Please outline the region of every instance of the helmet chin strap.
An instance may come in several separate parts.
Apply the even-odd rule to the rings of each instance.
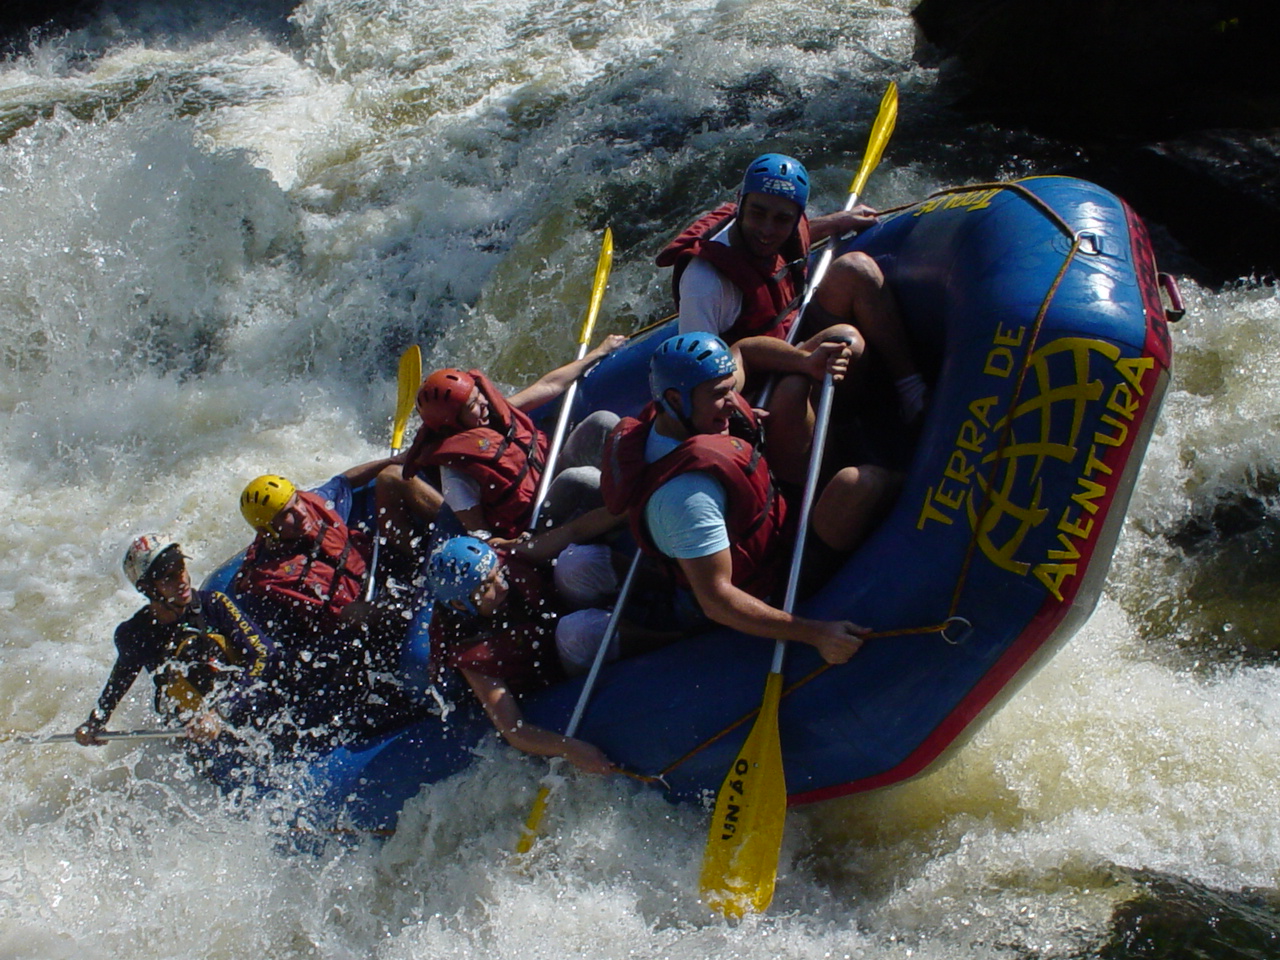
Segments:
[[[695,429],[690,417],[683,412],[683,397],[679,406],[673,406],[664,394],[661,405],[670,415],[676,419],[685,430],[689,436],[693,436],[697,432]]]

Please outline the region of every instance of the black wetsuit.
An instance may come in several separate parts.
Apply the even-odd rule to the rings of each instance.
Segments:
[[[116,628],[114,639],[118,656],[90,719],[104,725],[142,671],[151,675],[157,686],[157,708],[166,713],[159,690],[169,677],[169,666],[193,667],[192,657],[179,657],[179,648],[187,637],[212,633],[224,636],[237,662],[234,674],[228,674],[229,682],[220,683],[215,705],[219,714],[233,726],[267,719],[266,714],[278,708],[278,697],[274,685],[281,667],[280,650],[223,594],[216,591],[196,591],[188,608],[171,624],[157,621],[149,604]]]

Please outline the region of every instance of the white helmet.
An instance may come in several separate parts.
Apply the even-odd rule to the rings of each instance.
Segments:
[[[123,561],[124,573],[129,582],[137,588],[141,589],[140,585],[146,578],[152,566],[161,555],[171,548],[180,548],[176,542],[155,533],[145,533],[135,538],[130,544]]]

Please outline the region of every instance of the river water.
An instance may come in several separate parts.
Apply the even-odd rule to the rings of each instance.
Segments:
[[[908,0],[311,0],[296,7],[262,0],[147,4],[120,4],[72,35],[46,36],[0,66],[0,497],[0,729],[70,731],[87,715],[113,660],[111,629],[141,604],[117,570],[127,538],[146,527],[174,531],[201,576],[247,540],[234,500],[247,477],[278,470],[307,485],[381,453],[388,442],[398,352],[418,341],[428,365],[482,365],[513,386],[571,357],[603,226],[614,228],[619,252],[600,329],[627,331],[667,309],[666,283],[650,258],[684,218],[726,197],[742,163],[765,148],[795,153],[810,163],[820,208],[840,206],[886,82],[902,86],[900,129],[865,196],[880,207],[920,198],[934,188],[1054,169],[1041,153],[989,127],[942,126],[937,69],[916,63]],[[468,958],[501,957],[1018,958],[1278,956],[1280,849],[1274,792],[1280,776],[1279,438],[1280,302],[1273,287],[1246,280],[1212,292],[1183,279],[1189,313],[1175,329],[1176,372],[1098,611],[1079,633],[948,765],[909,785],[790,812],[776,901],[767,915],[735,924],[711,917],[695,899],[705,814],[629,784],[571,779],[556,797],[545,840],[522,865],[508,855],[544,767],[495,746],[469,773],[423,791],[388,842],[359,838],[298,851],[271,804],[220,797],[164,745],[0,745],[0,958]],[[149,724],[149,693],[141,682],[114,718],[117,729]]]

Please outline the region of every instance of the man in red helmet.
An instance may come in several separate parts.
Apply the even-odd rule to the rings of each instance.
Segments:
[[[440,369],[428,376],[420,388],[416,406],[423,423],[404,461],[405,477],[437,468],[439,472],[439,490],[465,529],[512,539],[528,529],[550,441],[531,419],[528,412],[562,395],[571,383],[594,363],[623,344],[627,338],[613,334],[586,355],[547,374],[508,399],[480,370]],[[599,462],[604,440],[619,418],[607,411],[597,411],[580,423],[566,440],[557,465],[556,479],[549,489],[543,515],[553,524],[601,504],[599,493]]]

